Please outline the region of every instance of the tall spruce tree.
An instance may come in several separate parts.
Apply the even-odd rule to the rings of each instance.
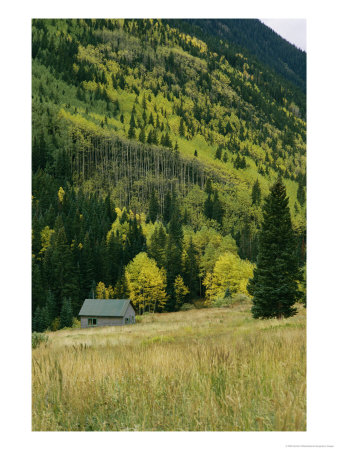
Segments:
[[[159,214],[159,203],[154,189],[152,189],[149,205],[148,220],[152,222],[153,223],[155,222]]]
[[[179,208],[177,204],[175,193],[173,193],[172,202],[172,213],[168,228],[168,235],[166,251],[166,257],[165,266],[167,273],[167,291],[169,298],[166,306],[169,311],[174,311],[176,308],[176,304],[174,286],[176,276],[180,274],[182,270],[183,233],[182,224]]]
[[[296,254],[296,243],[295,236],[292,226],[285,186],[284,186],[280,176],[272,187],[263,207],[263,222],[260,234],[257,264],[253,278],[249,280],[248,291],[253,297],[252,314],[254,318],[285,318],[296,314],[297,310],[293,306],[302,296],[297,283],[302,277]]]
[[[71,299],[69,298],[63,298],[62,306],[60,316],[60,328],[69,327],[71,327],[73,322],[72,306]]]
[[[260,185],[258,179],[257,179],[253,186],[252,191],[251,198],[252,196],[252,205],[257,204],[255,205],[260,205],[261,201],[261,192]]]
[[[191,237],[189,243],[186,253],[184,261],[183,268],[184,281],[186,285],[189,290],[189,298],[192,299],[198,295],[199,285],[199,266],[197,260],[197,256],[198,254]]]

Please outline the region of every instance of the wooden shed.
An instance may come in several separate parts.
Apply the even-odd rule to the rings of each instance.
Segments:
[[[86,299],[83,304],[79,314],[81,321],[81,328],[101,326],[117,326],[135,323],[135,312],[130,300],[128,299]]]

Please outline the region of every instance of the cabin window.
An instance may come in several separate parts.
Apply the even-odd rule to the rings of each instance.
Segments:
[[[129,318],[126,317],[125,320],[125,324],[129,323]]]
[[[96,326],[97,324],[97,319],[95,318],[88,318],[88,326]]]

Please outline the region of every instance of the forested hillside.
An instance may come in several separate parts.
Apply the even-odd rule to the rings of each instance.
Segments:
[[[294,230],[297,238],[299,264],[305,264],[306,107],[305,88],[305,54],[272,36],[275,54],[258,49],[273,33],[266,26],[252,21],[256,36],[254,45],[243,31],[247,22],[218,21],[213,28],[210,20],[84,20],[38,19],[32,21],[32,248],[33,328],[38,331],[72,325],[72,317],[77,315],[84,299],[94,295],[99,298],[131,298],[138,311],[175,311],[185,303],[210,304],[238,294],[247,295],[246,284],[252,274],[257,254],[257,236],[262,220],[262,203],[276,177],[281,174],[287,191]]]

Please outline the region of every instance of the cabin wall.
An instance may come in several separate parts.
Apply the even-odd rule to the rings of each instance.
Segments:
[[[132,306],[129,304],[123,319],[123,322],[126,323],[125,319],[128,318],[129,320],[129,324],[135,323],[135,312]]]
[[[120,326],[124,324],[124,319],[120,317],[115,317],[117,318],[111,317],[106,317],[86,316],[81,316],[81,328],[96,328],[88,325],[88,318],[95,318],[97,319],[97,323],[96,327],[108,326]]]

